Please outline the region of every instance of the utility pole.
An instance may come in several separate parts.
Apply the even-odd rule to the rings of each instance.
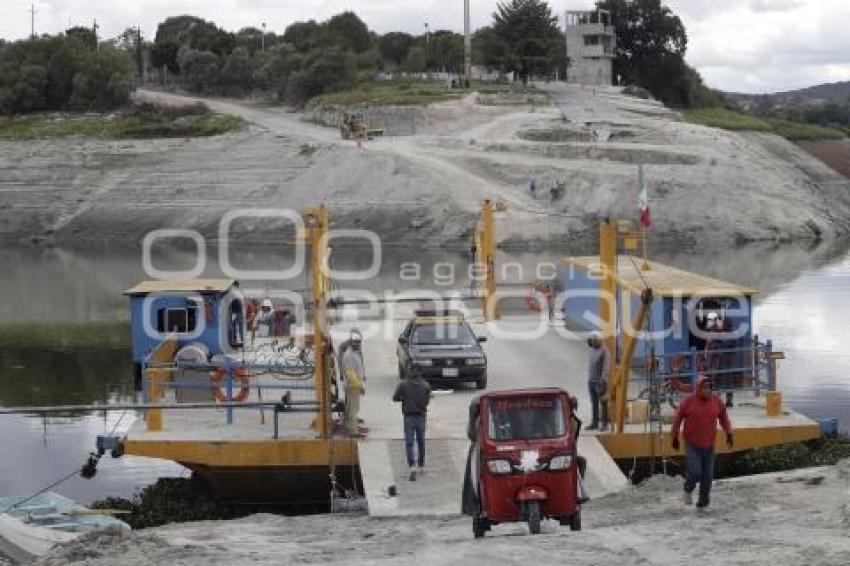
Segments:
[[[144,59],[142,45],[142,36],[140,26],[137,26],[136,31],[136,49],[137,71],[140,83],[144,84],[145,80],[144,63]]]
[[[469,88],[471,83],[472,73],[471,35],[470,16],[470,0],[464,0],[464,73],[465,87]]]
[[[100,51],[99,50],[98,31],[99,27],[97,23],[96,19],[94,19],[93,23],[94,45],[96,51]]]
[[[426,59],[425,63],[426,67],[426,72],[428,72],[428,77],[430,80],[430,72],[428,71],[429,55],[429,25],[426,21],[424,24],[425,31],[426,47]]]
[[[264,22],[260,25],[262,26],[261,35],[261,52],[265,54],[265,40],[266,26],[266,22]]]
[[[34,4],[31,4],[30,11],[29,9],[31,16],[31,39],[34,39],[36,37],[35,32],[35,17],[36,11],[34,7]]]

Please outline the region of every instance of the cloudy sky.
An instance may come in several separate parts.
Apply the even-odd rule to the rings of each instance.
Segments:
[[[665,0],[683,20],[689,33],[688,61],[701,72],[709,85],[725,90],[744,92],[769,92],[793,89],[821,83],[850,80],[850,0]],[[312,18],[320,20],[347,9],[355,11],[374,30],[380,33],[397,30],[421,34],[427,21],[431,29],[462,29],[462,0],[318,0],[310,1],[276,0],[34,0],[38,33],[56,33],[72,25],[90,25],[96,17],[103,36],[114,36],[128,26],[140,25],[145,35],[152,39],[158,22],[169,16],[187,13],[199,16],[232,30],[267,22],[268,29],[281,32],[290,22]],[[30,0],[1,0],[0,37],[11,40],[26,37],[30,30]],[[488,24],[497,0],[472,0],[473,28]],[[580,9],[593,4],[591,0],[550,0],[550,5],[559,13],[565,9]]]

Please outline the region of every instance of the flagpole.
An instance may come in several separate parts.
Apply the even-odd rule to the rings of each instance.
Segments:
[[[649,209],[643,165],[641,163],[639,170],[640,212],[641,216],[640,221],[643,257],[642,271],[651,271],[651,267],[648,260],[648,246],[647,242],[648,238],[647,224],[649,223],[648,211]],[[644,216],[645,212],[647,214],[645,222]]]

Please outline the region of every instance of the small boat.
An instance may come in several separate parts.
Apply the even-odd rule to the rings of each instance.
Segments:
[[[69,542],[87,533],[104,530],[115,530],[129,534],[130,529],[129,525],[109,515],[110,511],[88,509],[63,496],[53,492],[47,492],[30,499],[23,497],[0,497],[0,552],[17,562],[24,563],[46,554],[56,545]]]

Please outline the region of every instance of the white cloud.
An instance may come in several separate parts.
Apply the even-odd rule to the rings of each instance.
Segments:
[[[709,85],[726,90],[760,92],[791,89],[829,81],[850,80],[850,34],[845,29],[850,17],[850,3],[846,0],[665,0],[684,22],[689,34],[688,61],[700,71]],[[113,37],[126,27],[140,25],[145,35],[151,39],[159,22],[171,15],[192,14],[209,19],[226,28],[233,30],[266,22],[269,30],[280,33],[291,22],[313,18],[320,21],[349,8],[355,11],[371,28],[380,33],[398,30],[421,34],[427,21],[432,29],[462,30],[463,0],[421,0],[411,3],[394,0],[318,0],[307,2],[264,0],[36,0],[36,28],[38,32],[57,33],[72,25],[89,25],[97,17],[103,37]],[[29,0],[2,0],[3,16],[0,20],[0,38],[15,39],[26,37],[30,31]],[[498,0],[473,0],[472,5],[473,28],[487,25]],[[593,0],[549,0],[555,12],[592,7]]]

